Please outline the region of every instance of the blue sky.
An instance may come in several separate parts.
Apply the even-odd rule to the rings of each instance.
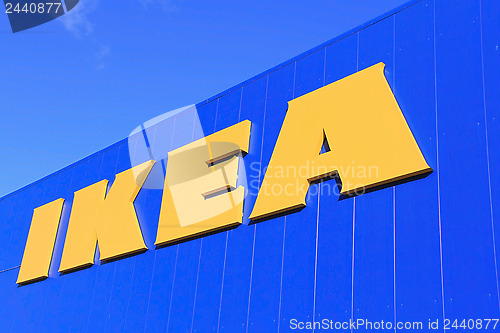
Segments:
[[[111,144],[125,137],[138,125],[167,111],[205,99],[390,10],[408,0],[318,0],[312,1],[280,0],[266,1],[132,0],[116,1],[94,0],[80,0],[79,4],[66,15],[40,26],[15,34],[11,32],[7,16],[3,10],[0,14],[0,121],[2,125],[0,156],[0,196],[7,194]]]

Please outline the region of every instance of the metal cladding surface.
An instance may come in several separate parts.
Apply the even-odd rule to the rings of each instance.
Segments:
[[[243,159],[248,190],[244,199],[242,224],[234,218],[230,227],[207,234],[210,228],[195,228],[200,237],[177,243],[165,235],[157,240],[163,191],[148,185],[148,179],[129,186],[130,191],[111,195],[129,200],[121,215],[131,223],[130,235],[138,244],[117,260],[112,248],[103,255],[113,259],[100,263],[98,250],[92,266],[92,253],[66,266],[70,268],[89,263],[90,267],[60,274],[59,270],[75,192],[107,179],[111,183],[116,175],[153,159],[126,139],[0,199],[0,332],[283,332],[296,331],[309,322],[346,323],[360,319],[375,322],[422,322],[422,328],[400,328],[396,331],[425,332],[444,331],[445,317],[459,326],[465,318],[468,331],[482,331],[476,323],[500,318],[499,268],[500,232],[500,58],[498,33],[500,29],[500,2],[496,0],[416,0],[196,105],[144,130],[148,148],[171,152],[249,119],[241,133],[241,143],[222,147],[202,161],[215,170],[213,158],[222,156],[231,176],[239,169],[236,159]],[[418,156],[418,173],[428,171],[425,177],[383,187],[358,196],[343,198],[331,191],[336,180],[312,182],[300,211],[274,215],[257,222],[249,219],[286,116],[290,101],[380,63],[385,63],[384,74],[404,118],[396,121],[408,127],[414,138],[406,138]],[[39,252],[43,259],[34,270],[19,274],[25,246],[27,253]],[[37,211],[36,221],[47,225],[47,230],[34,223],[32,231],[51,238],[42,242],[28,237],[34,209],[52,203]],[[334,124],[355,138],[362,134],[356,124]],[[149,176],[167,171],[165,160],[156,160]],[[227,180],[227,191],[238,186],[233,180]],[[89,235],[89,247],[101,236]],[[328,149],[335,153],[336,143],[330,139]],[[365,325],[355,330],[369,332],[375,330]],[[165,215],[165,225],[171,228],[171,216]],[[121,241],[110,232],[111,244]],[[350,332],[352,327],[341,327],[338,331]],[[18,276],[28,282],[17,285]],[[44,267],[51,260],[48,275]],[[429,326],[438,319],[439,327]],[[61,214],[58,227],[53,223]],[[142,236],[147,251],[138,239]]]

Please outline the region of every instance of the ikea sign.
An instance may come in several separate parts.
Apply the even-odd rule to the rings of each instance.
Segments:
[[[433,171],[426,162],[410,130],[384,75],[384,64],[380,63],[297,98],[291,100],[271,158],[250,216],[251,221],[256,222],[293,212],[306,206],[306,195],[311,184],[330,179],[337,180],[341,196],[349,197],[427,175]],[[246,120],[169,152],[166,166],[162,200],[155,245],[166,246],[239,226],[242,222],[245,187],[238,180],[241,161],[248,151],[252,123]],[[107,180],[102,180],[75,192],[59,269],[60,273],[67,273],[93,265],[97,245],[101,260],[108,261],[147,251],[133,203],[155,163],[151,160],[117,174],[111,186]],[[17,281],[18,284],[27,284],[47,278],[64,202],[64,198],[60,198],[35,209]]]

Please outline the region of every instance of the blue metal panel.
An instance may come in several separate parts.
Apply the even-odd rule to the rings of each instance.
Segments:
[[[498,280],[500,257],[500,167],[500,96],[499,92],[500,82],[500,41],[498,31],[500,31],[500,2],[493,0],[481,0],[481,25],[480,30],[482,38],[482,63],[483,85],[484,101],[485,135],[487,135],[487,161],[489,182],[490,206],[492,217],[491,223],[494,228],[496,260],[497,284]],[[500,293],[496,295],[500,304]]]
[[[128,143],[124,143],[119,145],[118,156],[118,158],[116,166],[115,174],[122,172],[132,167],[131,163],[129,147]],[[110,182],[115,178],[110,178],[109,180]]]
[[[15,285],[18,273],[18,269],[13,269],[2,272],[0,275],[0,282],[2,286],[2,297],[3,305],[0,312],[0,319],[2,324],[2,328],[6,331],[11,331],[12,323],[17,320],[18,316],[19,307],[17,301],[17,297],[18,291]]]
[[[72,173],[72,169],[67,172],[63,172],[55,174],[54,177],[46,178],[40,185],[44,185],[44,198],[49,202],[61,197],[66,190],[60,190],[60,187],[67,188],[71,181]],[[42,292],[41,298],[42,304],[37,308],[40,310],[33,313],[34,317],[39,316],[39,318],[36,322],[36,326],[30,329],[36,331],[39,326],[43,327],[47,324],[44,315],[47,309],[53,312],[52,306],[54,305],[52,296],[55,291],[59,290],[62,286],[55,285],[58,283],[51,283],[43,287],[39,286],[35,286],[35,292]],[[43,282],[51,281],[52,277],[56,276],[60,261],[60,255],[59,251],[56,251],[57,247],[61,248],[60,243],[64,241],[61,237],[61,225],[59,228],[51,264],[49,271],[49,279]],[[29,297],[37,297],[33,293]],[[64,210],[68,211],[65,206]]]
[[[159,217],[162,194],[162,189],[164,182],[164,175],[163,164],[166,162],[162,160],[155,160],[155,163],[147,179],[143,185],[136,198],[134,204],[139,223],[145,243],[148,249],[154,250]],[[156,135],[159,132],[155,129],[151,129],[152,133],[148,133],[148,137],[151,143],[152,150],[156,148],[156,140],[164,137],[157,138]],[[168,130],[168,140],[170,144],[172,133],[173,121],[162,126],[162,129]],[[149,152],[147,159],[151,159]],[[146,155],[143,150],[144,159]],[[136,157],[133,161],[137,161]]]
[[[209,236],[202,239],[195,289],[195,298],[192,313],[187,313],[183,315],[185,321],[190,324],[189,329],[190,332],[217,332],[222,286],[224,270],[224,259],[226,247],[227,232]],[[193,315],[189,319],[189,314]],[[172,329],[171,332],[177,332]]]
[[[14,304],[12,315],[10,322],[10,330],[15,331],[35,331],[41,320],[41,313],[36,311],[34,313],[32,309],[40,309],[43,305],[45,288],[36,284],[15,288],[18,286],[12,285],[15,279],[8,286],[14,290],[18,289],[13,296]],[[25,213],[17,212],[17,221],[19,228],[13,233],[10,244],[10,250],[16,251],[15,259],[19,262],[21,261],[24,248],[24,241],[27,236],[33,212],[32,209],[46,202],[42,202],[45,189],[42,183],[41,186],[30,187],[23,191],[23,195],[19,197],[25,200],[24,203],[33,208]],[[53,187],[57,187],[57,177],[50,177],[44,182]],[[25,316],[28,320],[16,320],[16,316]]]
[[[10,250],[10,241],[13,235],[16,230],[16,216],[18,212],[22,209],[23,205],[21,194],[16,196],[11,196],[4,198],[0,201],[2,217],[2,221],[6,222],[1,223],[2,233],[0,247],[0,262],[2,270],[11,268],[21,264],[12,257],[12,253],[13,254]],[[11,223],[7,223],[8,220]]]
[[[484,110],[484,98],[482,90],[481,41],[479,17],[480,10],[479,1],[443,1],[436,1],[435,15],[436,43],[437,106],[439,133],[439,156],[442,236],[443,248],[443,270],[445,305],[445,314],[447,318],[498,317],[499,313],[492,228],[488,180]],[[462,171],[464,166],[473,171],[473,177],[465,176]]]
[[[255,240],[252,279],[252,290],[249,311],[249,332],[260,332],[271,329],[277,331],[279,320],[281,303],[280,303],[283,250],[284,216],[270,221],[263,222],[255,226]],[[261,79],[263,86],[265,82],[267,92],[259,94],[263,96],[267,95],[265,106],[265,118],[260,123],[265,124],[265,128],[260,126],[258,121],[253,122],[257,128],[264,128],[264,132],[260,135],[251,139],[255,144],[260,146],[261,155],[256,161],[260,163],[250,165],[249,181],[251,190],[256,192],[264,176],[265,168],[268,164],[283,121],[288,107],[287,102],[293,98],[293,88],[295,65],[289,65],[269,75],[266,80]],[[253,202],[248,208],[249,215],[253,206]]]
[[[41,309],[42,317],[46,318],[51,315],[56,319],[59,314],[59,309],[62,303],[66,308],[68,303],[64,304],[65,296],[63,292],[65,285],[62,279],[58,279],[59,274],[58,271],[68,224],[70,211],[73,200],[73,192],[75,189],[74,185],[79,185],[72,181],[74,174],[80,174],[85,175],[87,166],[87,161],[77,164],[70,169],[60,171],[57,194],[65,199],[53,253],[53,256],[49,273],[49,279],[43,282],[46,283],[46,297],[43,305]],[[44,331],[54,331],[59,327],[56,320],[47,321],[43,320],[40,327]],[[85,288],[85,286],[80,285],[79,288]]]
[[[245,332],[248,315],[248,303],[250,280],[251,260],[253,236],[253,227],[242,226],[226,232],[217,239],[224,245],[224,256],[219,255],[215,261],[215,267],[222,267],[222,273],[224,277],[224,281],[217,282],[215,285],[220,294],[219,302],[213,304],[216,308],[219,304],[217,311],[217,330],[220,332]],[[246,91],[244,87],[227,95],[221,96],[218,100],[217,116],[215,126],[216,131],[220,130],[236,123],[240,120],[247,119],[248,114],[246,109],[242,109],[243,96],[246,96]],[[246,158],[248,157],[252,158],[250,151]],[[250,97],[248,98],[256,98],[256,96]],[[248,100],[247,96],[244,100]]]
[[[105,332],[123,332],[127,313],[127,309],[130,297],[133,275],[135,272],[135,266],[137,259],[142,260],[142,256],[135,256],[123,259],[116,262],[113,274],[108,306],[107,305],[104,329]],[[143,134],[147,137],[148,141],[154,141],[155,137],[155,128],[146,130],[139,135],[135,136],[136,143],[134,145],[129,142],[128,146],[130,154],[130,160],[134,162],[134,166],[138,164],[143,163],[151,159],[150,151],[139,144],[140,140],[144,140]],[[146,224],[144,220],[140,220],[139,223],[143,232],[145,231],[151,233],[151,228]],[[141,202],[143,206],[147,203],[141,200],[145,200],[144,195],[136,198],[136,205]],[[154,240],[148,239],[151,243]]]
[[[166,248],[159,250],[169,252],[169,259],[161,262],[156,261],[156,265],[169,265],[172,273],[172,279],[168,280],[167,284],[171,281],[171,297],[168,314],[166,332],[176,332],[187,331],[191,326],[191,321],[196,287],[197,272],[201,247],[201,238],[193,241],[182,243],[176,246]],[[194,138],[195,113],[191,111],[176,119],[173,136],[173,141],[183,145],[191,142]],[[161,331],[160,328],[156,328],[155,324],[156,318],[148,315],[148,331]]]
[[[146,328],[148,315],[156,318],[155,326],[166,330],[169,302],[164,301],[170,299],[170,288],[165,288],[166,284],[171,283],[173,270],[170,264],[173,262],[173,258],[169,260],[172,252],[162,250],[154,251],[154,246],[160,209],[162,191],[150,188],[140,190],[136,203],[137,214],[139,219],[146,229],[142,229],[149,250],[145,254],[135,257],[135,263],[125,322],[125,332],[132,332],[142,331]],[[160,168],[161,173],[165,173],[167,154],[171,147],[173,138],[174,120],[157,125],[154,137],[150,140],[153,151],[159,158],[163,157],[165,159],[156,162],[155,168]],[[156,266],[157,260],[159,264]]]
[[[215,127],[215,121],[217,114],[218,102],[216,100],[205,104],[201,103],[197,106],[197,110],[200,123],[202,128],[205,135],[209,135],[214,133]]]
[[[173,288],[169,314],[169,324],[166,332],[184,332],[189,331],[192,325],[192,321],[197,288],[197,283],[199,264],[202,247],[203,239],[198,239],[184,243],[178,245],[178,252],[175,259],[175,275],[172,287]],[[154,322],[156,318],[149,317],[148,324]],[[167,249],[174,255],[175,247]]]
[[[9,304],[16,315],[11,317],[11,321],[10,330],[23,331],[35,331],[41,324],[42,328],[45,324],[43,314],[46,301],[45,297],[50,297],[51,290],[48,285],[44,286],[40,284],[36,284],[18,287],[14,285],[8,285],[14,292],[12,303]],[[18,212],[17,216],[24,221],[17,225],[19,234],[11,240],[16,242],[11,244],[9,249],[16,256],[23,253],[24,245],[34,208],[53,200],[54,191],[57,191],[59,179],[66,180],[60,175],[56,175],[52,177],[47,177],[44,181],[25,189],[17,194],[18,199],[23,200],[26,207],[24,212]],[[15,316],[26,317],[30,320],[17,320]],[[44,193],[47,193],[48,197],[44,199]],[[20,262],[20,257],[16,259]]]
[[[101,267],[105,269],[104,266],[94,266],[92,268],[83,270],[76,277],[76,274],[66,274],[55,280],[55,284],[62,284],[62,290],[59,291],[59,301],[57,311],[60,317],[55,320],[54,329],[62,331],[66,330],[85,331],[94,306],[95,287],[101,273]],[[90,185],[103,179],[108,179],[111,183],[114,178],[110,175],[116,171],[117,158],[118,153],[108,150],[88,160],[85,167],[85,177],[80,178],[78,172],[74,172],[72,178],[72,190],[75,191]],[[107,290],[102,293],[98,292],[102,299],[108,299]],[[104,177],[105,169],[110,163],[112,170]],[[69,210],[68,217],[64,219],[66,228],[69,221]],[[69,194],[72,203],[73,199],[73,195]]]
[[[238,115],[238,121],[249,120],[252,122],[249,149],[249,153],[244,157],[245,172],[247,184],[245,184],[247,191],[244,202],[244,207],[243,224],[247,225],[250,224],[249,216],[254,205],[257,195],[260,182],[259,175],[256,170],[260,169],[262,154],[265,145],[262,132],[265,127],[265,116],[267,115],[268,77],[264,77],[250,83],[242,88],[241,104],[241,108]]]
[[[122,332],[124,327],[126,316],[126,310],[127,308],[131,290],[132,277],[134,272],[135,264],[138,258],[137,256],[135,257],[129,257],[116,262],[114,272],[113,271],[112,283],[108,305],[106,311],[107,315],[105,319],[105,332]],[[142,258],[138,257],[140,261]]]
[[[281,298],[280,331],[286,332],[291,330],[287,324],[292,318],[309,321],[314,319],[314,312],[316,261],[318,215],[317,211],[319,199],[318,191],[319,183],[310,187],[306,199],[307,207],[297,213],[286,216],[286,225],[284,233],[284,255]],[[299,97],[322,86],[325,81],[325,49],[322,49],[296,62],[293,97]],[[321,147],[317,147],[319,154]]]
[[[141,331],[145,328],[146,319],[152,286],[151,282],[153,273],[153,266],[157,253],[156,253],[154,244],[160,208],[161,196],[161,191],[156,189],[148,188],[143,188],[139,193],[136,199],[135,204],[139,221],[146,245],[149,249],[145,253],[128,259],[133,259],[133,265],[129,283],[129,289],[126,299],[126,303],[122,303],[119,308],[122,312],[123,320],[122,326],[117,329],[118,331],[133,332]],[[159,138],[156,131],[154,136],[150,137],[153,148]],[[161,161],[157,161],[155,167],[159,168],[159,172],[163,172],[161,166]],[[171,142],[172,131],[165,131],[170,135],[167,142]],[[167,128],[171,129],[173,123],[166,123],[171,125]],[[162,317],[157,320],[161,321]]]
[[[145,280],[149,287],[147,290],[141,285],[145,281],[136,280],[136,286],[141,292],[141,302],[132,308],[138,307],[141,315],[139,318],[135,318],[138,322],[133,322],[135,315],[131,313],[130,327],[134,327],[138,330],[144,329],[147,332],[161,331],[166,332],[169,319],[170,319],[170,313],[172,297],[172,290],[178,246],[167,248],[157,250],[153,256],[153,266],[147,264],[148,276]],[[146,308],[145,321],[143,324],[142,314]],[[151,259],[145,258],[149,264]],[[144,275],[139,272],[139,276]],[[152,275],[152,280],[148,277]],[[142,263],[139,267],[143,266]],[[131,332],[136,330],[130,330]]]
[[[43,305],[40,311],[43,319],[47,316],[57,314],[58,308],[62,301],[64,296],[62,292],[64,285],[61,280],[55,278],[59,276],[58,270],[60,264],[64,241],[68,223],[70,210],[73,199],[73,190],[69,184],[71,184],[73,173],[78,170],[84,171],[85,163],[81,163],[82,168],[74,168],[63,171],[58,174],[57,194],[51,200],[61,197],[66,199],[63,210],[54,248],[52,260],[49,272],[49,278],[44,282],[46,291]],[[53,321],[41,320],[40,327],[47,331],[54,330],[58,325]],[[85,288],[85,286],[80,285],[79,288]]]
[[[248,218],[256,198],[258,183],[259,183],[258,174],[253,170],[260,169],[263,151],[265,145],[262,135],[262,131],[265,127],[265,118],[268,111],[267,107],[268,91],[268,77],[263,77],[243,87],[242,104],[240,115],[240,120],[248,119],[252,121],[252,129],[250,141],[250,152],[245,158],[245,164],[247,167],[248,182],[254,182],[247,186],[248,190],[247,196],[245,197],[243,223],[246,225],[241,228],[246,229],[248,233],[254,232],[253,236],[252,251],[252,259],[250,265],[251,270],[248,293],[248,302],[246,312],[246,322],[244,326],[247,332],[253,331],[254,327],[252,317],[252,302],[259,302],[259,292],[254,289],[254,281],[258,282],[260,277],[255,275],[258,271],[257,256],[257,231],[260,226],[246,227],[250,222]],[[258,297],[251,297],[256,294]]]
[[[147,308],[145,330],[153,332],[158,331],[166,332],[170,330],[170,326],[181,319],[176,311],[173,303],[177,287],[180,292],[188,278],[184,279],[185,267],[180,267],[179,263],[184,263],[188,268],[195,264],[187,261],[184,255],[189,253],[183,245],[185,244],[181,244],[156,250],[154,255],[153,272],[153,276]],[[193,111],[181,115],[174,120],[169,149],[175,149],[190,142],[193,138],[193,127],[195,119],[195,115]],[[182,300],[178,301],[189,303],[188,299],[181,295]],[[180,273],[180,281],[177,275],[178,269]],[[168,136],[163,139],[168,142]]]
[[[338,189],[335,181],[329,181],[321,184],[321,197],[319,207],[318,240],[315,303],[315,320],[334,319],[340,321],[349,321],[351,317],[352,283],[353,217],[353,200],[338,200]],[[358,35],[354,34],[340,41],[329,46],[326,49],[325,84],[331,83],[356,72]],[[329,142],[331,149],[335,150],[335,142]]]
[[[396,321],[415,321],[424,318],[443,319],[443,302],[441,290],[440,229],[439,221],[436,130],[436,119],[434,73],[434,43],[433,16],[434,6],[433,1],[425,1],[395,15],[395,44],[396,51],[393,89],[400,106],[420,148],[429,165],[433,168],[434,172],[425,179],[396,186],[395,191],[395,306]]]
[[[353,199],[354,209],[354,281],[353,318],[364,318],[373,321],[394,321],[394,279],[393,262],[394,256],[393,223],[394,215],[393,188],[389,188],[360,196]],[[389,17],[359,32],[358,71],[380,62],[385,62],[385,76],[391,87],[393,83],[394,31],[394,17]],[[370,166],[363,166],[369,170]],[[365,140],[371,140],[367,136]]]
[[[102,179],[113,181],[115,174],[150,158],[148,149],[141,149],[142,134],[118,143],[0,200],[0,288],[0,319],[3,331],[78,332],[290,332],[290,319],[305,321],[328,319],[336,321],[363,318],[375,321],[422,321],[425,329],[428,319],[498,318],[499,314],[498,266],[500,242],[498,227],[500,199],[500,129],[498,123],[500,72],[499,40],[500,4],[495,0],[428,0],[414,1],[197,105],[197,118],[192,108],[144,131],[158,162],[134,203],[148,250],[142,254],[64,275],[57,273],[73,199],[73,192]],[[335,182],[329,181],[310,187],[305,210],[157,250],[154,245],[162,195],[161,187],[168,151],[246,119],[252,120],[250,151],[244,159],[249,193],[245,200],[244,225],[249,223],[248,218],[286,113],[288,101],[381,61],[386,64],[386,76],[406,119],[433,173],[426,178],[338,202]],[[15,284],[34,208],[60,197],[66,198],[48,280],[20,287]]]
[[[8,267],[8,262],[10,255],[8,248],[8,243],[11,236],[15,228],[15,223],[0,223],[0,270],[7,269]],[[2,221],[13,221],[15,217],[14,202],[17,196],[8,196],[0,200],[0,216],[2,217]]]
[[[8,258],[6,258],[7,268],[13,267],[19,265],[22,259],[25,243],[29,230],[31,219],[33,215],[33,209],[46,203],[43,198],[44,188],[43,184],[39,184],[38,186],[32,186],[19,193],[13,204],[13,209],[15,216],[15,224],[16,228],[13,229],[8,244],[8,250],[10,254]]]
[[[150,250],[144,254],[136,257],[132,279],[131,280],[130,291],[123,332],[143,332],[146,325],[146,320],[148,312],[155,313],[157,322],[164,322],[168,311],[168,301],[166,311],[162,312],[156,312],[159,304],[164,305],[163,301],[169,298],[168,288],[160,288],[157,292],[153,293],[158,288],[152,283],[153,275],[161,276],[160,271],[164,268],[169,266],[163,265],[159,266],[159,269],[153,272],[154,263],[157,256],[160,261],[165,251],[161,252]],[[161,280],[162,286],[169,280]],[[155,301],[153,297],[163,300],[161,302]]]

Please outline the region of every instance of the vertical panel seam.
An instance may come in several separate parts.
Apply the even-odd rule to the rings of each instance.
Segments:
[[[218,318],[217,327],[217,333],[219,333],[220,322],[222,303],[223,291],[225,276],[226,261],[227,255],[227,251],[228,241],[229,231],[226,231],[226,237],[225,248],[223,265],[222,278],[221,288],[219,306]]]
[[[246,331],[248,333],[249,321],[250,311],[251,297],[253,277],[254,258],[255,254],[255,242],[256,238],[257,224],[254,225],[253,242],[252,248],[251,267],[249,287],[249,291],[247,308]],[[269,75],[266,78],[266,89],[264,103],[264,111],[262,127],[262,134],[260,158],[259,177],[259,184],[262,172],[262,161],[263,151],[264,139],[265,125],[267,106],[268,91]]]
[[[312,317],[313,325],[313,332],[315,332],[315,326],[314,324],[316,315],[316,301],[317,279],[317,273],[318,251],[319,227],[320,206],[321,190],[322,185],[321,183],[317,185],[318,187],[318,197],[317,208],[316,227],[315,250],[315,256],[314,275],[313,298],[313,313]],[[326,67],[327,49],[325,46],[324,51],[323,77],[322,86],[325,86],[326,80]]]
[[[499,287],[498,270],[496,249],[495,234],[494,219],[492,197],[491,181],[490,164],[489,147],[488,132],[488,122],[486,100],[486,94],[484,59],[483,27],[482,10],[482,2],[483,1],[479,0],[479,20],[480,32],[481,54],[482,80],[483,104],[485,127],[486,153],[487,165],[488,181],[489,199],[490,207],[491,225],[492,231],[493,253],[494,257],[495,271],[497,294],[497,298],[499,309],[500,307],[500,294]]]
[[[201,260],[202,252],[203,236],[200,241],[200,247],[198,263],[196,280],[195,285],[195,290],[193,304],[191,327],[190,332],[192,332],[193,328],[194,319],[195,313],[195,308],[197,295],[199,276],[199,272]],[[193,128],[192,133],[192,137],[191,141],[193,141],[195,138],[194,134],[196,126],[196,120],[199,119],[198,116],[197,111],[194,111]],[[240,102],[240,106],[241,108],[241,104]]]
[[[437,47],[436,24],[436,0],[433,0],[433,46],[434,50],[433,54],[434,58],[434,88],[435,110],[435,119],[436,141],[436,160],[437,178],[438,212],[439,239],[440,251],[440,262],[441,284],[442,313],[443,321],[446,317],[445,315],[444,280],[443,276],[444,274],[443,267],[442,232],[441,209],[440,175],[439,152],[439,134],[438,113],[437,70]]]
[[[198,262],[197,274],[196,278],[195,289],[193,305],[192,318],[191,323],[191,327],[190,332],[194,331],[193,330],[193,327],[195,314],[196,302],[197,298],[197,294],[199,278],[199,274],[201,261],[202,251],[203,239],[205,238],[201,238],[200,245],[199,255]]]
[[[176,274],[177,264],[179,249],[179,243],[176,247],[176,254],[174,268],[172,282],[171,292],[169,306],[168,314],[167,319],[167,333],[169,332],[169,326],[171,314],[172,303],[173,299],[173,295],[174,291]]]
[[[394,331],[397,332],[397,314],[396,283],[396,188],[397,187],[393,186],[393,309]],[[393,16],[393,86],[394,94],[396,91],[396,13]]]
[[[356,196],[353,199],[352,233],[352,237],[351,270],[351,323],[354,318],[354,278],[355,246],[355,226]],[[357,35],[357,39],[356,62],[356,72],[360,71],[359,70],[359,49],[360,35],[358,31]],[[351,325],[351,333],[354,331]]]
[[[145,321],[144,332],[146,332],[148,322],[148,318],[150,305],[152,287],[154,280],[154,274],[156,266],[157,254],[158,251],[154,251],[154,257],[152,274],[148,299],[147,309],[145,317]],[[170,311],[172,299],[174,280],[175,282],[175,275],[177,263],[178,246],[177,244],[176,256],[174,266],[174,270],[172,286],[170,303],[169,306],[169,310],[167,324],[167,333],[168,331],[168,327],[170,316]],[[169,150],[172,149],[175,129],[176,119],[174,119],[172,127],[172,133],[171,137]],[[156,141],[156,137],[155,135],[155,139]]]
[[[283,236],[282,255],[281,266],[280,285],[279,305],[278,314],[278,333],[280,332],[281,312],[282,291],[283,276],[284,258],[285,249],[286,231],[286,216],[284,217]]]
[[[280,286],[279,302],[278,317],[278,327],[277,329],[278,333],[280,332],[281,315],[282,299],[283,274],[284,270],[284,256],[285,252],[286,230],[286,225],[287,227],[286,219],[286,215],[284,218],[283,235],[283,239],[282,256],[281,265]],[[293,80],[292,89],[292,100],[295,96],[295,92],[296,70],[296,62],[294,62]]]

